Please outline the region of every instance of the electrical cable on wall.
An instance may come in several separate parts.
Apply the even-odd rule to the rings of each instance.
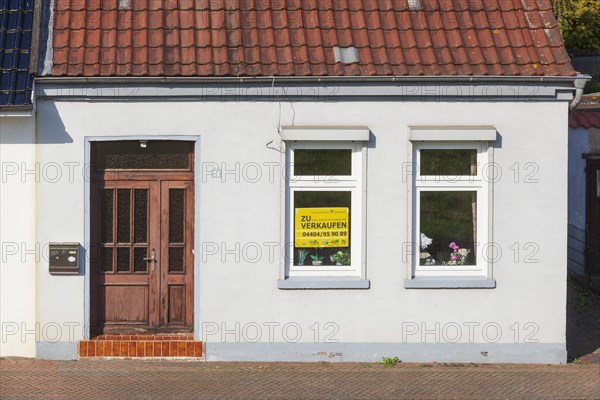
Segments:
[[[282,144],[283,142],[281,138],[281,131],[282,105],[279,99],[279,94],[275,92],[275,76],[271,76],[272,80],[272,84],[271,89],[272,93],[275,93],[277,104],[278,102],[278,118],[277,135],[277,139],[272,140],[265,145],[269,149],[277,151],[283,154],[285,150]],[[279,148],[273,146],[275,140],[279,140]],[[294,114],[295,116],[295,111]]]

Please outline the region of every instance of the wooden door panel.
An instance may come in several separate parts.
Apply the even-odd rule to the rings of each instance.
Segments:
[[[167,324],[176,324],[185,325],[186,322],[185,317],[186,302],[185,299],[185,285],[180,285],[168,284],[168,301],[167,299],[168,306],[167,308],[168,312]]]
[[[101,302],[104,306],[104,311],[102,316],[105,324],[133,324],[150,325],[149,316],[149,285],[145,284],[131,285],[126,285],[121,284],[117,285],[104,285],[101,291],[103,297]]]

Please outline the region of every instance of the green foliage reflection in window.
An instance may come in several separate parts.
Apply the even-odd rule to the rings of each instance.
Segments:
[[[476,175],[477,150],[473,149],[425,149],[421,150],[420,175],[453,176],[472,175]]]
[[[477,236],[476,227],[476,215],[477,195],[476,191],[421,191],[420,196],[420,233],[430,239],[425,247],[421,237],[421,250],[422,256],[420,260],[420,265],[440,265],[450,263],[453,251],[453,243],[460,248],[469,250],[469,254],[465,261],[465,265],[475,265],[475,241]]]
[[[351,162],[352,150],[348,149],[330,149],[326,150],[316,149],[296,149],[294,152],[294,174],[297,176],[348,176],[352,174]]]

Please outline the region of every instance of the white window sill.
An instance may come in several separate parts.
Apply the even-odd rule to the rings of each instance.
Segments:
[[[496,280],[478,276],[438,276],[434,277],[418,277],[411,279],[404,280],[404,287],[407,289],[467,289],[471,288],[494,289],[496,286]]]
[[[303,290],[314,289],[318,290],[329,289],[370,289],[370,281],[359,277],[347,277],[341,276],[339,277],[291,277],[278,281],[278,288],[284,290]]]

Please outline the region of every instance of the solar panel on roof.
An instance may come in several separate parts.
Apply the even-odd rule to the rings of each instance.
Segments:
[[[2,70],[0,74],[0,107],[30,105],[31,101],[31,94],[33,79],[29,70],[29,64],[32,38],[33,12],[34,0],[5,0],[0,2],[0,66]]]

